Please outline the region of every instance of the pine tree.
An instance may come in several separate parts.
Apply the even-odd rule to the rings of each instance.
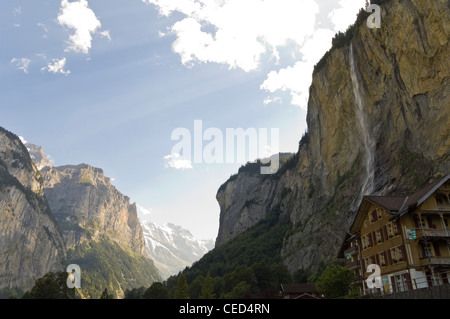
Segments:
[[[211,278],[209,271],[206,276],[202,287],[200,299],[213,299],[215,298],[214,289],[214,282],[213,278]]]
[[[107,288],[105,288],[101,295],[100,299],[114,299],[114,298],[113,294],[111,294],[109,293]]]
[[[175,299],[190,299],[189,293],[189,289],[188,284],[185,277],[182,275],[180,275],[177,285],[175,289],[175,296],[174,294]]]

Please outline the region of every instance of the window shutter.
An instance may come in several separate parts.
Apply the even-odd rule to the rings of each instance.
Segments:
[[[404,274],[406,283],[407,283],[408,291],[413,290],[412,285],[411,277],[409,273],[406,273]]]
[[[392,260],[391,251],[390,249],[386,252],[387,254],[388,264],[391,265],[392,265]]]
[[[399,220],[398,220],[395,222],[397,227],[396,235],[399,235],[400,233],[401,228]]]
[[[389,238],[387,232],[387,226],[384,226],[383,228],[384,240],[388,240]]]
[[[396,292],[396,288],[394,276],[389,277],[391,278],[392,291],[395,293]]]
[[[401,246],[400,247],[401,255],[403,260],[406,260],[405,249],[404,245],[403,245]]]
[[[439,243],[434,242],[433,244],[434,252],[435,250],[435,255],[439,257],[440,256],[441,256],[439,247]]]
[[[377,219],[377,214],[375,210],[373,211],[372,212],[372,220],[374,223]]]

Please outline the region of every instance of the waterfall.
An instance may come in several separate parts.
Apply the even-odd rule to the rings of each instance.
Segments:
[[[350,65],[351,77],[356,106],[356,113],[361,131],[364,150],[364,159],[366,175],[361,189],[361,193],[358,199],[358,205],[363,195],[370,195],[374,190],[374,174],[375,176],[374,162],[375,142],[371,133],[368,123],[367,113],[364,110],[364,105],[360,85],[360,80],[357,71],[357,65],[354,56],[352,43],[350,46]]]

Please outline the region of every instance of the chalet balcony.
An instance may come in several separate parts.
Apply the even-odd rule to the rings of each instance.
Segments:
[[[350,247],[344,251],[344,255],[346,256],[350,255],[353,256],[358,254],[358,247],[356,246],[352,246],[354,247]]]
[[[433,228],[426,228],[422,229],[416,229],[416,235],[417,239],[425,237],[429,239],[450,239],[450,229],[448,228],[435,229]]]
[[[429,265],[437,267],[437,266],[450,267],[450,256],[421,256],[420,258],[422,266],[423,265]]]
[[[359,260],[353,260],[355,261],[350,261],[346,262],[346,267],[351,270],[355,270],[359,268],[360,267],[360,263]]]

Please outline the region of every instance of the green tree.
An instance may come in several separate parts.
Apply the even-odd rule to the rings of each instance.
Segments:
[[[169,298],[168,294],[168,290],[166,286],[163,284],[159,282],[154,282],[145,292],[143,298],[146,299],[167,299]]]
[[[204,280],[201,292],[200,299],[213,299],[215,298],[214,289],[214,279],[211,277],[209,272],[208,271],[207,275]]]
[[[174,298],[177,299],[190,299],[189,291],[189,287],[185,277],[184,275],[180,275],[175,291]]]
[[[201,294],[203,285],[204,283],[205,277],[201,275],[200,275],[190,282],[189,287],[189,292],[190,298],[195,299],[199,299]]]
[[[247,282],[243,281],[241,282],[240,282],[223,297],[226,299],[243,299],[245,294],[249,292],[251,289],[251,287]]]
[[[337,298],[342,297],[348,295],[351,283],[354,281],[354,275],[352,271],[343,266],[335,264],[330,264],[325,270],[319,278],[316,284],[318,291],[325,295],[326,298]]]
[[[75,289],[72,289],[67,286],[67,280],[68,274],[67,272],[53,273],[52,272],[47,274],[43,277],[36,280],[34,285],[31,290],[25,293],[23,297],[25,299],[74,299],[76,295],[75,294]]]
[[[138,288],[126,289],[124,295],[125,295],[125,299],[143,299],[143,296],[146,290],[147,289],[143,286],[142,286]]]
[[[276,287],[281,287],[279,286],[283,283],[288,283],[292,282],[292,277],[287,267],[282,263],[276,263],[272,268],[273,279],[276,285]]]
[[[300,268],[302,269],[298,269],[293,275],[293,279],[294,283],[308,283],[308,278],[311,277],[312,273],[309,269]]]
[[[105,288],[102,293],[100,299],[115,299],[113,294],[111,292],[111,294],[109,293],[107,288]]]

